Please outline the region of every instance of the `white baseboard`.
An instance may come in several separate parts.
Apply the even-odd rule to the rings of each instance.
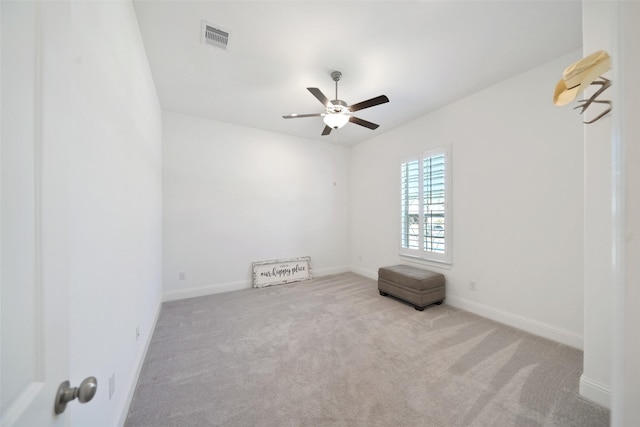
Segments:
[[[465,310],[496,321],[560,343],[582,350],[584,345],[583,341],[583,337],[575,333],[532,319],[501,310],[495,308],[454,296],[447,295],[445,302],[451,306]]]
[[[445,302],[450,305],[499,322],[566,345],[583,351],[584,341],[582,336],[570,331],[566,330],[535,320],[491,307],[461,298],[455,296],[447,295]],[[349,271],[374,280],[378,279],[378,272],[369,270],[358,266],[352,265]]]
[[[583,337],[570,331],[564,330],[542,322],[504,311],[455,296],[447,295],[445,302],[450,305],[499,322],[567,345],[578,349],[583,350]],[[356,266],[351,266],[351,271],[355,273],[372,279],[377,280],[377,271],[372,271]]]
[[[611,407],[611,388],[599,382],[589,378],[582,373],[579,384],[579,392],[581,396],[587,399],[610,409]]]
[[[336,274],[344,273],[352,271],[350,267],[348,266],[338,266],[340,267],[335,267],[319,269],[312,269],[312,277],[319,277]]]
[[[162,300],[159,300],[155,312],[154,318],[150,327],[148,334],[145,334],[146,339],[144,343],[144,349],[139,353],[135,363],[136,369],[128,387],[128,391],[125,399],[124,406],[121,412],[118,424],[118,427],[123,427],[125,423],[135,391],[151,341],[159,318],[162,304]]]
[[[499,322],[567,345],[582,350],[583,348],[583,337],[572,332],[542,322],[504,311],[459,297],[447,295],[446,303],[454,307],[462,309]],[[170,301],[202,296],[231,291],[251,288],[251,281],[237,281],[181,290],[164,292],[163,301]],[[377,281],[377,271],[372,271],[356,266],[340,266],[328,268],[311,270],[313,277],[318,277],[350,271]]]
[[[203,296],[232,291],[251,288],[251,283],[248,281],[236,281],[238,282],[233,282],[214,284],[196,288],[190,288],[170,291],[166,291],[163,296],[163,302],[183,299]]]
[[[372,271],[356,266],[351,266],[349,271],[363,276],[371,279],[376,280],[378,279],[378,273],[376,269],[376,271]]]
[[[215,294],[219,293],[251,288],[253,284],[249,281],[237,281],[235,282],[214,284],[196,288],[191,288],[179,290],[168,291],[163,294],[163,302],[178,300]],[[312,269],[312,277],[319,277],[329,275],[342,273],[351,271],[350,266],[340,266],[338,267],[334,267],[318,269]]]

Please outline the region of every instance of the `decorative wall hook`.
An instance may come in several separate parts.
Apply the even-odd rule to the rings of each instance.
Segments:
[[[595,99],[604,91],[611,86],[611,80],[601,76],[611,68],[611,61],[607,52],[603,51],[598,51],[570,65],[564,70],[562,78],[557,84],[554,92],[553,101],[555,105],[562,106],[566,105],[573,101],[587,87],[591,85],[600,85],[601,87],[587,100],[577,101],[582,104],[573,109],[581,109],[580,115],[592,104],[608,104],[608,109],[591,120],[582,123],[588,124],[592,123],[603,117],[611,111],[611,101]]]
[[[590,98],[578,101],[579,105],[573,109],[581,109],[580,114],[584,113],[588,107],[594,103],[607,104],[608,108],[604,111],[591,120],[582,122],[586,124],[591,124],[608,114],[612,109],[611,105],[612,105],[611,101],[607,100],[598,100],[597,97],[612,85],[611,80],[601,76],[600,75],[599,79],[592,82],[591,85],[599,85],[601,86]]]

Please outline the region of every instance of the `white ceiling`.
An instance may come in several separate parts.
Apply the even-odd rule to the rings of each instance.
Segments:
[[[288,134],[353,145],[411,121],[435,109],[581,47],[581,1],[198,1],[134,0],[134,5],[162,109]],[[323,105],[307,91],[306,87],[318,87],[330,100],[335,98],[335,86],[329,74],[336,69],[343,73],[339,86],[339,99],[352,104],[383,94],[389,96],[390,102],[354,113],[358,117],[381,125],[375,131],[351,123],[327,136],[320,136],[324,126],[320,117],[284,120],[281,115],[293,113],[321,113]],[[227,51],[200,43],[201,20],[231,32]],[[551,102],[553,83],[548,94]]]

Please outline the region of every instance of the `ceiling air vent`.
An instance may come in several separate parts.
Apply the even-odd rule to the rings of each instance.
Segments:
[[[229,38],[230,33],[227,31],[203,21],[202,20],[201,35],[201,42],[226,50],[228,44]]]

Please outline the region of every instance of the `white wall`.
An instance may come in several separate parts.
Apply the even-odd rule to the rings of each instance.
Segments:
[[[435,265],[425,267],[445,273],[447,281],[447,302],[460,307],[565,343],[581,349],[583,329],[583,154],[581,117],[574,111],[552,106],[553,90],[565,67],[580,57],[581,51],[575,51],[547,64],[482,91],[423,117],[409,124],[354,147],[351,162],[351,262],[353,270],[373,278],[377,276],[378,267],[411,261],[399,258],[399,164],[401,158],[441,145],[450,145],[452,152],[453,176],[453,263],[448,270]],[[477,291],[469,290],[469,281],[477,282]]]
[[[70,187],[69,193],[71,332],[71,385],[77,385],[86,377],[92,375],[98,378],[98,392],[93,401],[85,405],[72,404],[69,408],[72,426],[114,426],[122,423],[148,341],[151,335],[161,299],[161,112],[132,5],[128,2],[71,2],[72,39],[71,54],[71,138],[66,155],[67,163],[58,173],[67,175]],[[115,393],[109,398],[109,377],[115,373]],[[135,337],[139,326],[140,338]]]
[[[165,112],[163,116],[163,275],[165,300],[251,287],[251,262],[310,255],[314,276],[348,270],[349,239],[348,226],[349,199],[348,150],[338,145],[288,136],[201,118]],[[180,273],[184,273],[184,280],[180,280]]]
[[[614,267],[612,262],[613,232],[612,187],[612,171],[611,114],[592,124],[584,125],[585,181],[584,206],[585,210],[584,283],[585,312],[584,337],[584,369],[580,382],[580,391],[582,395],[605,406],[610,407],[611,392],[612,336],[613,283]],[[611,52],[615,13],[615,2],[603,2],[585,1],[583,5],[583,57],[599,50]],[[612,90],[607,90],[599,99],[611,99]],[[588,119],[595,117],[591,111],[587,111]],[[593,89],[587,89],[585,93],[592,93]],[[605,75],[611,77],[610,72]]]

